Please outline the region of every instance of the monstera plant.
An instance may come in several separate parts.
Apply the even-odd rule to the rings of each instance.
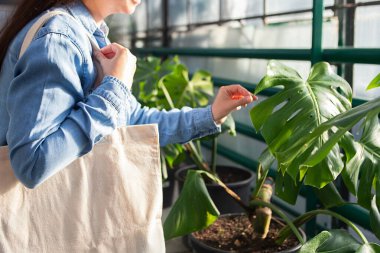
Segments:
[[[346,204],[333,183],[340,174],[350,192],[357,196],[359,204],[370,210],[372,229],[380,239],[380,216],[379,212],[380,192],[380,129],[378,116],[380,112],[380,98],[376,98],[352,109],[352,90],[346,81],[334,73],[330,65],[323,61],[313,66],[307,80],[303,80],[297,71],[277,61],[269,61],[267,73],[257,86],[254,93],[258,94],[265,89],[276,87],[280,90],[274,95],[264,100],[253,108],[250,113],[255,130],[261,133],[268,147],[260,156],[257,181],[250,205],[244,207],[248,215],[253,215],[258,208],[266,207],[283,216],[280,210],[267,201],[260,200],[260,196],[265,190],[263,186],[270,168],[277,160],[277,171],[275,192],[277,196],[294,205],[302,184],[312,186],[325,209],[316,210],[303,214],[292,223],[287,220],[288,226],[279,233],[277,242],[282,243],[292,232],[297,234],[293,226],[299,226],[319,214],[330,215],[348,224],[358,235],[362,242],[358,241],[345,231],[341,230],[326,231],[304,245],[301,252],[343,252],[366,252],[367,249],[378,253],[379,245],[369,243],[364,235],[352,222],[328,208]],[[204,205],[198,205],[189,210],[183,210],[163,228],[168,238],[204,228],[218,219],[218,212],[212,204],[205,201]],[[197,173],[193,173],[186,184],[198,187],[198,191],[188,192],[184,190],[180,197],[182,203],[196,199],[209,200]],[[362,119],[362,136],[356,140],[350,131]],[[367,88],[374,88],[380,85],[376,78]],[[238,198],[218,180],[214,179],[224,188],[239,202]],[[255,223],[254,227],[265,225]]]
[[[265,178],[271,164],[276,160],[278,161],[278,174],[276,178],[276,194],[287,202],[294,203],[302,183],[318,188],[322,188],[334,181],[343,169],[344,164],[340,156],[340,151],[338,145],[334,146],[319,163],[311,165],[307,162],[320,147],[329,140],[334,133],[333,129],[322,134],[315,143],[299,150],[293,149],[295,143],[299,143],[300,139],[309,138],[311,132],[324,122],[339,114],[351,109],[352,93],[350,86],[346,81],[334,73],[328,63],[322,62],[314,65],[307,80],[303,80],[295,70],[276,61],[269,61],[267,75],[261,80],[254,93],[259,94],[262,90],[273,87],[283,88],[276,94],[263,101],[253,108],[250,113],[253,124],[256,130],[260,132],[268,146],[259,159],[263,168],[262,178]]]
[[[257,182],[265,180],[266,174],[275,159],[278,163],[278,172],[276,178],[276,195],[290,203],[294,203],[300,188],[303,184],[313,186],[321,202],[327,208],[344,204],[333,183],[337,176],[341,175],[350,192],[358,197],[358,203],[364,207],[371,210],[371,225],[375,234],[379,237],[379,216],[377,198],[371,193],[379,191],[380,147],[380,129],[378,116],[380,112],[380,97],[355,108],[351,108],[351,102],[352,94],[350,86],[333,72],[329,64],[324,62],[314,65],[307,81],[303,81],[297,72],[276,61],[271,61],[268,66],[268,72],[255,90],[256,94],[269,87],[281,86],[282,90],[253,108],[251,112],[251,119],[256,129],[260,131],[268,145],[268,150],[264,151],[260,159],[263,172]],[[328,210],[314,210],[296,219],[295,224],[300,225],[318,214],[329,214],[345,222],[357,231],[364,244],[352,243],[360,253],[363,248],[379,249],[377,245],[369,244],[361,232],[348,220]],[[336,241],[342,239],[346,242],[353,242],[351,236],[344,231],[322,233],[311,245],[316,246],[317,242],[323,242],[325,249],[338,247]],[[359,140],[355,140],[353,135],[349,131],[363,118],[362,133]],[[367,89],[378,87],[378,82],[376,78]],[[313,252],[305,245],[305,252]],[[343,243],[340,247],[348,246]]]

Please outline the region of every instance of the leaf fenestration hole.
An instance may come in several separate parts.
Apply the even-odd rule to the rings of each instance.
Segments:
[[[299,109],[293,113],[292,114],[287,120],[287,122],[291,121],[295,116],[299,114],[300,111],[302,111],[301,107],[300,109]]]
[[[289,101],[289,99],[286,100],[279,104],[274,108],[273,112],[275,112],[279,110],[286,105]]]

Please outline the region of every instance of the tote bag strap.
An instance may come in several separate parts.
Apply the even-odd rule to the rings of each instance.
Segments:
[[[51,18],[57,15],[64,15],[70,18],[76,22],[82,29],[86,34],[89,39],[93,49],[94,51],[100,50],[98,44],[94,40],[90,34],[84,29],[83,25],[79,22],[71,15],[66,12],[57,10],[53,11],[50,11],[41,16],[32,26],[27,33],[24,40],[19,54],[19,59],[23,55],[35,36],[39,29]]]

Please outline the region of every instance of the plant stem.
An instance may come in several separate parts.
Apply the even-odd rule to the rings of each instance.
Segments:
[[[320,210],[315,210],[313,211],[320,214],[324,214],[332,216],[340,220],[345,223],[353,229],[358,235],[365,244],[369,243],[368,242],[367,238],[364,235],[360,230],[359,228],[358,228],[348,219],[339,214],[329,210],[319,209]],[[312,211],[311,211],[309,212],[314,212]]]
[[[256,186],[254,191],[251,196],[251,199],[256,199],[266,179],[268,172],[268,170],[265,171],[263,175],[262,172],[262,167],[261,162],[258,167],[257,174]]]
[[[250,206],[263,206],[268,207],[283,219],[291,229],[301,244],[304,244],[304,240],[302,236],[298,230],[294,225],[290,219],[278,208],[274,205],[270,203],[264,202],[266,201],[257,200],[254,200],[250,201]]]
[[[306,213],[298,217],[297,218],[294,222],[297,226],[301,226],[304,223],[308,221],[315,216],[319,214],[323,214],[332,216],[340,220],[345,223],[355,231],[364,243],[368,243],[368,240],[360,230],[359,228],[358,228],[348,219],[339,214],[329,210],[321,209],[317,209],[319,210],[313,210]],[[290,228],[286,227],[280,232],[282,239],[283,239],[287,237],[289,233],[289,229]]]
[[[199,156],[201,161],[204,161],[203,155],[202,151],[201,144],[200,140],[194,140],[196,141],[192,141],[196,143],[197,152]]]
[[[184,145],[185,149],[189,152],[191,158],[194,162],[198,168],[206,171],[210,171],[210,170],[207,165],[203,162],[203,160],[197,151],[192,141],[189,142],[185,144]]]
[[[253,221],[254,230],[260,238],[265,239],[270,229],[270,225],[272,218],[272,210],[268,207],[264,207],[258,206],[255,211],[256,217]],[[270,183],[263,184],[258,194],[253,200],[260,200],[270,204],[273,191],[272,182]]]
[[[209,174],[205,173],[208,177],[214,181],[225,190],[227,194],[228,194],[245,210],[247,214],[249,214],[254,213],[252,212],[255,211],[245,204],[244,203],[238,195],[225,184],[220,180],[217,176],[210,173]]]
[[[212,148],[211,165],[211,170],[214,175],[216,175],[216,163],[217,147],[217,138],[215,138],[217,137],[213,138],[212,144]]]
[[[160,157],[161,166],[162,174],[163,179],[166,180],[168,178],[168,174],[167,169],[165,157],[163,153],[164,152],[159,153],[161,154]]]

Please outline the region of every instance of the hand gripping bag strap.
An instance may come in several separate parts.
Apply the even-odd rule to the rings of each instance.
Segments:
[[[0,147],[0,252],[54,252],[58,253],[75,252],[96,252],[161,253],[165,252],[165,246],[161,222],[162,208],[162,191],[159,155],[158,129],[156,124],[151,125],[130,126],[117,129],[112,135],[105,137],[102,141],[95,145],[92,151],[76,160],[51,177],[35,189],[27,189],[15,178],[9,158],[8,146]],[[35,30],[26,38],[32,38],[38,29],[37,24]],[[39,27],[46,21],[38,21]]]

